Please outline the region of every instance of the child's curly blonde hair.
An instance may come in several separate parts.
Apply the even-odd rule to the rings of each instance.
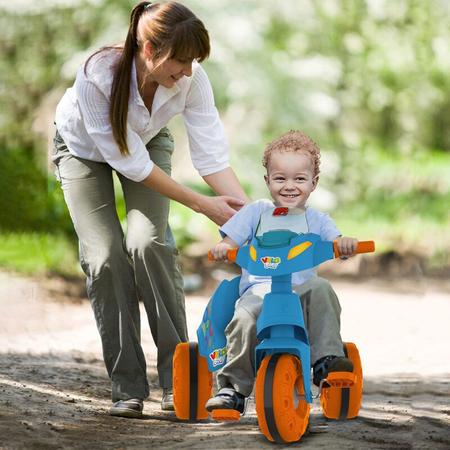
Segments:
[[[316,177],[320,171],[320,150],[316,143],[308,136],[304,132],[292,130],[277,138],[267,145],[264,152],[262,160],[263,166],[267,169],[270,162],[271,155],[275,152],[303,152],[310,155],[313,163],[313,176]]]

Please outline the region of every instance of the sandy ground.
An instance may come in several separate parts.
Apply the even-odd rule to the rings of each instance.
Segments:
[[[145,403],[145,415],[142,421],[110,417],[107,413],[110,403],[109,381],[101,358],[100,343],[89,303],[80,297],[76,288],[56,279],[25,279],[9,273],[0,273],[0,449],[149,449],[218,449],[257,449],[275,447],[259,433],[253,400],[247,413],[239,423],[226,424],[207,421],[200,423],[184,423],[177,421],[173,414],[161,412],[159,405],[161,392],[157,384],[155,369],[155,350],[147,324],[143,319],[143,345],[147,355],[149,380],[152,388],[151,396]],[[450,449],[449,419],[450,403],[450,330],[448,324],[450,313],[450,286],[441,282],[421,281],[418,285],[410,281],[391,283],[384,281],[351,282],[335,280],[333,284],[341,300],[342,308],[342,333],[344,340],[356,342],[362,356],[365,380],[363,405],[358,419],[344,422],[330,421],[322,417],[318,400],[313,404],[309,430],[300,442],[288,447],[312,449]],[[190,334],[192,338],[208,299],[204,296],[189,296],[186,302]]]

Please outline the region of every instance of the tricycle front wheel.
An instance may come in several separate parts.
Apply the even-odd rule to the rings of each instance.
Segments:
[[[305,399],[303,380],[300,360],[296,356],[288,354],[267,355],[263,360],[257,374],[256,383],[256,409],[260,431],[272,442],[282,443],[297,442],[305,432],[309,421],[310,406]]]
[[[207,419],[209,414],[205,407],[207,400],[211,397],[212,389],[212,374],[209,372],[206,359],[199,354],[198,349],[198,345],[196,342],[178,343],[173,358],[173,385],[174,405],[175,413],[178,419],[186,420]]]

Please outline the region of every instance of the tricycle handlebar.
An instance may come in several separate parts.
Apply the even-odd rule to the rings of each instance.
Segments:
[[[369,253],[375,251],[375,245],[374,241],[359,241],[355,253]],[[236,262],[237,253],[240,247],[236,247],[231,249],[227,251],[227,256],[226,260],[232,262]],[[339,251],[337,247],[337,243],[335,240],[333,243],[333,248],[335,257],[337,258],[341,256]],[[208,251],[208,261],[216,261],[211,251]]]
[[[375,245],[374,241],[362,241],[358,242],[357,247],[355,253],[367,253],[374,252],[375,250]],[[334,254],[336,258],[340,257],[341,255],[337,247],[337,241],[333,241],[333,246]]]

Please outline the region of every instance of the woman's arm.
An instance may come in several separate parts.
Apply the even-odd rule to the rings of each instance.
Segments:
[[[203,177],[206,183],[213,189],[216,194],[221,195],[228,195],[242,200],[246,203],[248,203],[249,199],[243,190],[232,168],[229,167],[220,171]]]
[[[237,209],[244,205],[244,201],[240,199],[229,196],[225,196],[211,197],[200,194],[188,188],[177,183],[161,169],[155,165],[150,173],[142,182],[146,186],[157,192],[190,208],[205,215],[217,224],[220,225],[224,224],[230,217],[234,215]]]
[[[225,134],[224,128],[215,105],[213,93],[207,74],[200,65],[195,65],[188,94],[186,98],[185,110],[183,112],[183,118],[189,138],[189,146],[193,165],[209,186],[219,195],[230,195],[248,202],[248,199],[229,164],[229,146]]]

